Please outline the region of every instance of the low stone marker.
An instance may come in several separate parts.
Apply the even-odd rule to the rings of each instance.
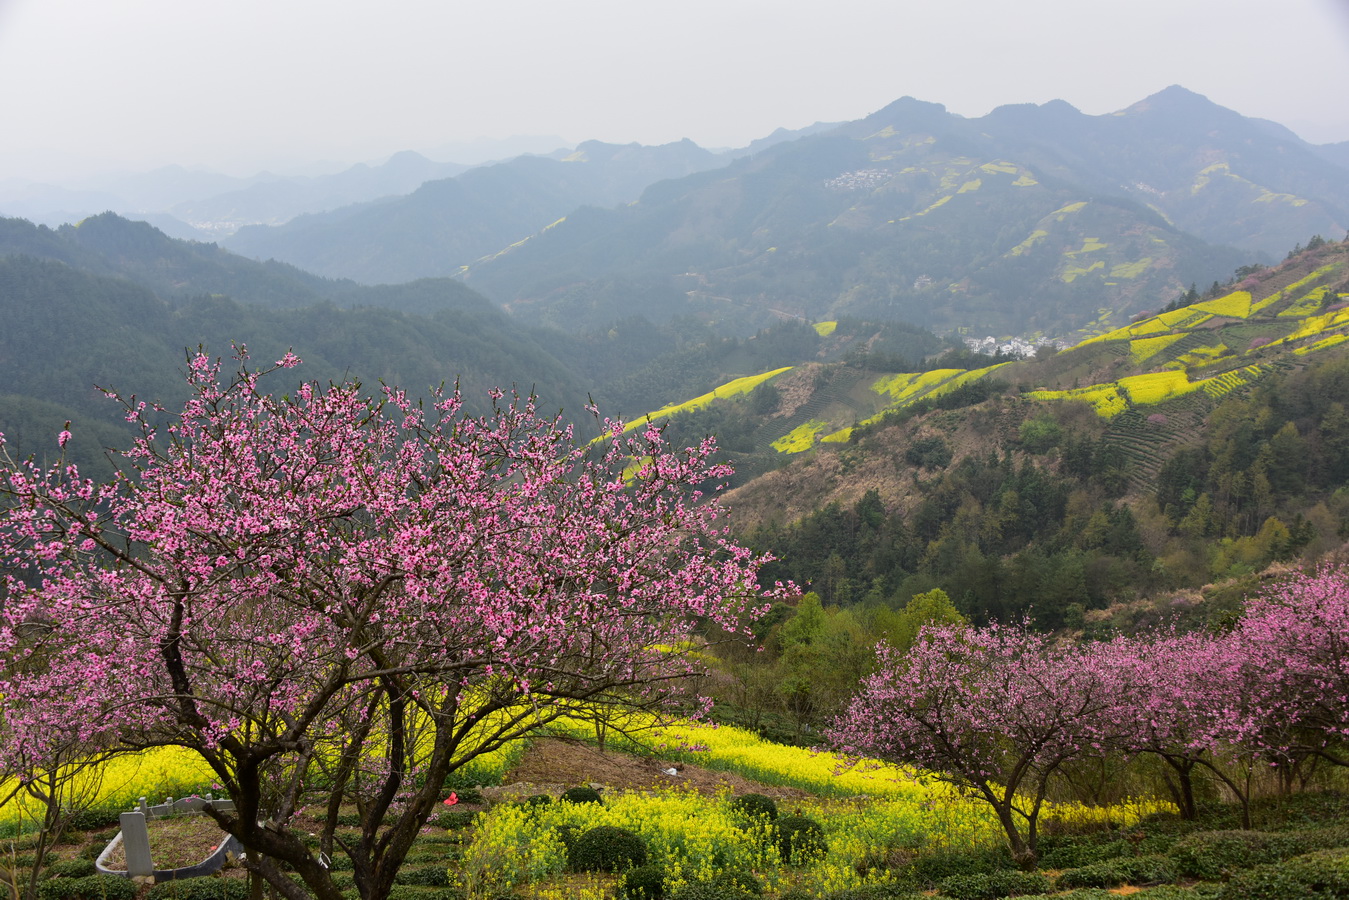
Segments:
[[[183,798],[176,801],[169,797],[163,804],[148,806],[145,797],[140,798],[138,810],[121,813],[119,817],[121,832],[100,855],[95,866],[103,874],[120,874],[138,881],[151,882],[210,874],[219,870],[228,856],[240,854],[242,848],[232,836],[226,836],[212,855],[201,863],[190,867],[157,871],[153,865],[148,834],[147,819],[183,814],[201,814],[207,804],[222,811],[234,811],[234,803],[228,800],[215,800],[208,794],[205,798],[197,797]],[[104,863],[120,840],[123,845],[127,868],[121,872],[105,868]]]

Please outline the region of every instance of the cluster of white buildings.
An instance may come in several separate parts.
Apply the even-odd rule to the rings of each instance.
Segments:
[[[1020,337],[1001,340],[991,336],[980,338],[967,337],[963,339],[966,347],[972,351],[988,355],[994,355],[1000,353],[1005,356],[1014,356],[1024,358],[1035,355],[1039,347],[1047,345],[1059,346],[1059,342],[1043,337],[1030,341]]]
[[[826,181],[824,186],[837,191],[845,191],[865,189],[873,189],[888,181],[892,178],[892,173],[884,169],[869,168],[844,173],[837,177]]]

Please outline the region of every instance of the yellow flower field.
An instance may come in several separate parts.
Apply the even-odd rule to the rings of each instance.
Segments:
[[[644,425],[648,422],[668,417],[677,413],[701,409],[711,404],[714,400],[733,397],[749,393],[761,384],[784,372],[789,371],[792,367],[788,366],[755,375],[738,378],[717,387],[711,391],[690,400],[675,404],[671,404],[626,423],[624,431],[629,431]]]
[[[822,420],[810,420],[795,428],[790,432],[772,442],[771,446],[779,452],[789,454],[802,452],[814,446],[816,436],[828,427],[828,423]]]

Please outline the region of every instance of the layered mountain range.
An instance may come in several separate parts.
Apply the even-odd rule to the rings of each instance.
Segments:
[[[1001,107],[980,118],[961,118],[937,104],[904,98],[864,119],[787,134],[730,156],[711,154],[687,142],[656,148],[587,144],[565,159],[521,159],[424,185],[408,197],[296,219],[279,228],[245,228],[228,245],[253,257],[282,259],[324,274],[370,282],[455,275],[528,320],[584,331],[636,312],[654,319],[687,315],[742,334],[789,317],[815,321],[844,315],[915,322],[940,331],[1069,335],[1118,325],[1170,293],[1223,278],[1241,263],[1272,260],[1312,234],[1338,235],[1349,225],[1349,177],[1341,147],[1313,147],[1274,123],[1244,117],[1174,86],[1113,115],[1087,116],[1062,101]]]

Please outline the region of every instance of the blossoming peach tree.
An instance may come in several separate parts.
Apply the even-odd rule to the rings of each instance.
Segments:
[[[117,396],[141,431],[120,474],[107,484],[85,480],[73,466],[4,459],[0,472],[0,563],[5,568],[0,648],[4,661],[4,755],[59,723],[94,746],[183,746],[202,756],[237,807],[209,814],[246,847],[248,866],[285,897],[341,900],[326,863],[335,845],[350,855],[360,896],[380,900],[452,774],[470,760],[572,712],[689,709],[687,683],[699,664],[686,639],[700,622],[735,633],[767,606],[756,577],[762,560],[731,540],[716,502],[699,502],[698,486],[724,478],[728,470],[711,462],[712,443],[675,451],[653,427],[626,438],[616,424],[597,445],[580,445],[558,419],[541,417],[530,402],[495,394],[489,415],[466,415],[457,391],[436,393],[424,407],[393,388],[372,399],[356,385],[302,385],[289,397],[266,393],[262,378],[299,361],[289,354],[274,366],[253,372],[242,353],[237,373],[222,379],[220,362],[200,353],[189,358],[190,398],[179,416]],[[303,810],[324,822],[318,848],[307,846],[297,818]],[[339,810],[359,810],[359,834],[338,832]]]
[[[912,649],[903,654],[883,644],[878,647],[878,666],[829,733],[832,741],[846,753],[923,766],[987,803],[994,810],[1015,859],[1025,866],[1036,861],[1039,817],[1054,777],[1068,761],[1107,754],[1119,740],[1122,671],[1103,649],[1056,642],[1022,627],[994,625],[984,628],[945,625],[924,627]]]

